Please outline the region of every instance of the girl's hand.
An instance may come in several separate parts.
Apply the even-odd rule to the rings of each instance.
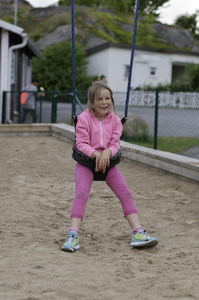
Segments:
[[[92,158],[95,158],[96,160],[96,166],[95,171],[97,172],[101,170],[100,168],[99,170],[99,160],[101,156],[100,152],[96,151],[95,150],[92,154]]]
[[[106,167],[110,165],[110,158],[112,153],[111,152],[109,149],[105,149],[107,150],[104,150],[99,158],[98,162],[96,159],[96,170],[98,167],[98,170],[103,170],[103,173],[105,173]]]
[[[111,154],[112,154],[110,150],[107,149],[103,151],[101,155],[98,151],[94,151],[92,154],[92,158],[96,158],[96,166],[95,171],[98,172],[102,170],[103,170],[103,173],[105,173],[106,167],[110,165],[110,160]]]

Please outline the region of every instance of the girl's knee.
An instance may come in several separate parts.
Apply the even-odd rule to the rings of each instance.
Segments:
[[[78,190],[76,195],[76,199],[82,201],[87,201],[89,195],[89,191],[85,190],[87,189],[82,188]]]

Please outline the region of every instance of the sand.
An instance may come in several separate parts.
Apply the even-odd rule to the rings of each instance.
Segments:
[[[0,137],[0,154],[1,164],[0,175],[1,222],[0,235],[1,239],[0,294],[0,300],[74,299],[103,300],[123,300],[199,299],[199,226],[199,192],[198,183],[163,171],[128,161],[122,161],[119,166],[133,194],[139,213],[141,222],[151,235],[158,236],[159,244],[153,248],[138,250],[130,247],[131,231],[127,222],[123,215],[120,202],[104,182],[94,182],[86,209],[85,218],[81,226],[80,245],[80,250],[74,253],[67,253],[59,250],[65,240],[70,221],[70,212],[74,194],[74,173],[75,163],[71,157],[72,143],[59,140],[53,137]]]

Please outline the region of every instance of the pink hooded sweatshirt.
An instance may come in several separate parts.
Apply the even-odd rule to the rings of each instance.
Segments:
[[[94,151],[102,152],[103,150],[108,149],[112,152],[112,157],[119,151],[120,147],[120,137],[122,133],[122,124],[120,118],[117,116],[110,110],[107,115],[103,120],[99,121],[94,115],[90,113],[89,109],[88,108],[78,116],[78,121],[76,127],[76,145],[77,149],[90,157]]]

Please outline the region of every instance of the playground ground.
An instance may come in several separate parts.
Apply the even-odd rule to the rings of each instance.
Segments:
[[[70,223],[70,211],[74,195],[74,173],[75,163],[71,157],[72,142],[65,142],[52,137],[16,137],[0,137],[0,155],[1,165],[0,172],[1,226],[0,230],[1,246],[0,300],[58,300],[66,299],[81,300],[85,299],[98,300],[158,300],[167,299],[189,300],[198,299],[199,291],[199,246],[198,242],[199,236],[199,203],[198,182],[189,180],[133,161],[122,161],[118,167],[122,172],[133,194],[138,210],[141,222],[150,234],[158,237],[159,243],[156,247],[143,250],[133,249],[130,246],[131,231],[123,215],[119,201],[104,182],[94,182],[86,209],[84,221],[81,226],[80,245],[80,250],[75,253],[68,253],[60,251],[60,247],[66,239],[67,229]]]

